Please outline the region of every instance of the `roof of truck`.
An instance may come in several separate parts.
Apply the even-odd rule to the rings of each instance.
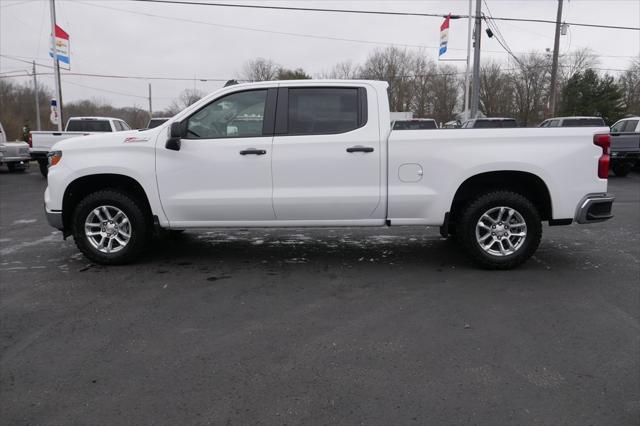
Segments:
[[[123,121],[123,120],[119,118],[109,117],[89,116],[81,116],[79,117],[69,117],[69,120],[118,120]]]
[[[494,121],[515,120],[515,118],[505,117],[479,117],[477,118],[476,118],[468,120],[469,121],[477,121],[481,120]]]
[[[552,120],[573,119],[602,119],[602,117],[594,116],[567,116],[563,117],[552,117],[546,120]]]

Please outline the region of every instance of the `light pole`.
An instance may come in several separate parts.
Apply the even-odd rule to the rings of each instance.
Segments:
[[[481,36],[481,0],[476,0],[475,28],[474,35],[475,40],[474,47],[473,79],[473,90],[471,102],[471,118],[476,118],[479,108],[479,98],[480,90],[479,86],[480,78],[480,58]]]
[[[552,61],[551,78],[550,94],[549,103],[549,112],[550,116],[555,116],[556,97],[557,75],[558,64],[559,44],[560,34],[561,30],[562,8],[563,4],[563,0],[558,0],[558,4],[556,24],[555,33],[554,48]]]

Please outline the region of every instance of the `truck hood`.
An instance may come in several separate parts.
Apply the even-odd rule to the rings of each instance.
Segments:
[[[65,151],[72,150],[89,150],[105,148],[112,148],[120,145],[129,144],[150,144],[154,142],[157,135],[164,128],[156,128],[142,131],[137,130],[109,133],[94,134],[90,135],[71,138],[63,140],[54,144],[51,150],[61,150]]]

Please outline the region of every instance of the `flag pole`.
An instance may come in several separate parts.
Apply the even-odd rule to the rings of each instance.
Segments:
[[[63,115],[61,82],[60,73],[60,69],[57,52],[56,43],[56,25],[55,4],[55,0],[50,0],[51,29],[52,52],[54,69],[54,76],[57,102],[58,116],[58,121],[57,123],[58,131],[62,131]]]

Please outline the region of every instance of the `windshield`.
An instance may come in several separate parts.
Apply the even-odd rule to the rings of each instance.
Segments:
[[[66,131],[93,132],[111,132],[111,128],[108,120],[70,120],[67,124]]]
[[[476,120],[474,128],[512,128],[517,127],[516,121],[512,119],[510,120],[485,120],[479,119],[481,120]]]
[[[605,126],[604,120],[601,118],[590,118],[586,119],[565,119],[562,123],[562,127],[600,127]]]

